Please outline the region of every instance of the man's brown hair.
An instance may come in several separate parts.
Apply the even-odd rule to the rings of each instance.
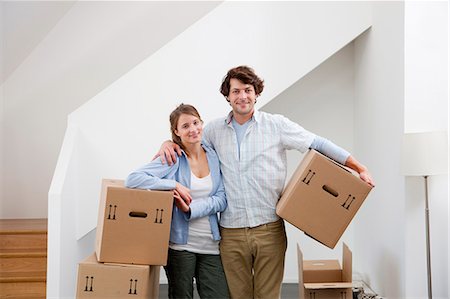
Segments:
[[[259,96],[262,92],[264,88],[264,81],[256,75],[253,69],[247,66],[239,66],[229,70],[227,74],[224,78],[221,85],[220,90],[221,94],[223,94],[226,98],[230,92],[230,80],[234,78],[240,81],[245,84],[249,84],[254,87],[256,96]]]

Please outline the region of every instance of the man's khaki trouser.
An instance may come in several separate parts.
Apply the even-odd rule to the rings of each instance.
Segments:
[[[283,278],[285,253],[287,246],[287,239],[283,220],[281,220],[252,228],[221,228],[221,233],[222,239],[220,243],[220,249],[222,261],[226,276],[230,293],[231,299],[245,299],[262,298],[273,299],[280,298],[282,278]]]

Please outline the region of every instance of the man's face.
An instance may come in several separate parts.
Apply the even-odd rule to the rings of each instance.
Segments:
[[[227,99],[232,107],[234,113],[241,115],[246,115],[253,112],[254,106],[256,99],[255,89],[254,89],[253,85],[245,84],[237,79],[233,78],[230,81],[230,92]]]

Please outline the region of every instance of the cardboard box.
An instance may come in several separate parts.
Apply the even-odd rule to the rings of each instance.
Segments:
[[[109,180],[103,179],[96,236],[96,254],[100,262],[154,265],[166,265],[167,259],[172,212],[173,198],[173,191],[154,191],[124,188],[122,180]]]
[[[76,298],[153,298],[157,299],[159,295],[159,284],[160,266],[137,265],[121,264],[105,264],[97,262],[95,253],[94,253],[78,265],[78,277]]]
[[[288,183],[277,206],[276,211],[278,215],[310,236],[330,248],[334,248],[337,243],[370,191],[372,187],[344,167],[314,150],[310,150],[305,156]]]
[[[338,260],[303,260],[303,255],[299,245],[297,244],[298,263],[299,283],[299,299],[352,299],[352,253],[344,242],[343,244],[343,248],[342,269]]]

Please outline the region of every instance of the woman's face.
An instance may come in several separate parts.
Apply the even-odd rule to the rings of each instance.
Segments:
[[[187,145],[201,142],[202,136],[202,121],[197,117],[193,115],[187,114],[181,114],[178,120],[177,127],[175,134],[180,137],[183,144]]]

